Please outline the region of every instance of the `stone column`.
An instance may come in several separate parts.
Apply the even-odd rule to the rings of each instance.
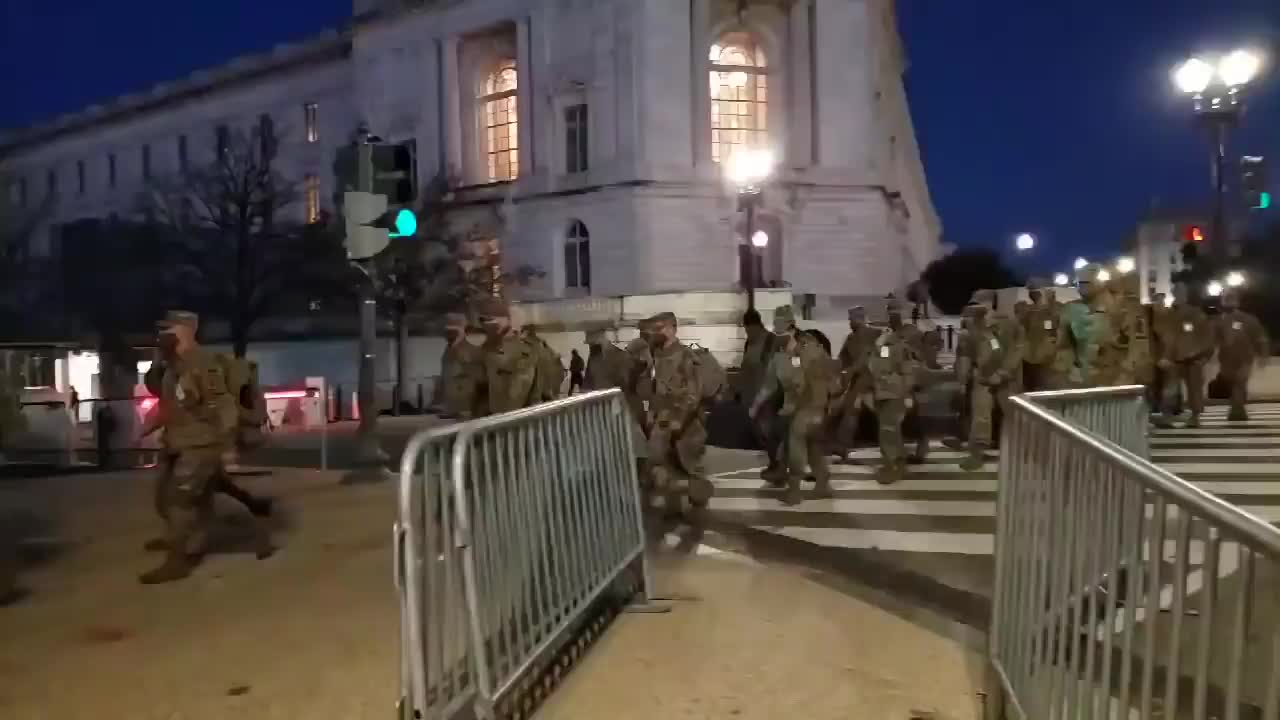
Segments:
[[[711,145],[711,101],[709,93],[709,65],[711,9],[711,0],[691,0],[691,24],[690,33],[692,81],[691,85],[692,155],[695,166],[708,167],[712,166]]]
[[[790,81],[789,105],[787,109],[789,140],[789,152],[788,165],[792,167],[807,167],[813,163],[813,109],[811,60],[812,56],[811,0],[794,0],[789,11],[789,49],[788,60]]]
[[[458,66],[459,42],[457,36],[450,36],[437,42],[440,55],[440,104],[441,120],[439,124],[441,161],[446,171],[452,174],[462,174],[465,170],[462,160],[462,140],[460,106],[460,97],[461,85]],[[471,182],[470,178],[463,177],[463,182]]]
[[[532,176],[535,170],[533,141],[534,135],[533,123],[535,114],[534,71],[531,48],[530,33],[530,19],[526,17],[520,19],[517,24],[518,120],[518,146],[519,176]]]

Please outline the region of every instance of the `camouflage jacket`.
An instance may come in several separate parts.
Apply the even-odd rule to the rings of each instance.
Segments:
[[[905,327],[896,332],[887,330],[878,336],[868,358],[868,367],[877,401],[905,399],[913,395],[917,385],[920,363],[916,347],[912,345],[909,334],[901,332]]]
[[[479,392],[485,383],[485,366],[481,349],[464,338],[460,338],[446,347],[442,358],[439,400],[448,415],[462,419],[484,414]]]
[[[500,337],[487,339],[481,349],[483,354],[485,388],[484,395],[487,399],[487,414],[496,414],[518,410],[536,404],[538,400],[534,393],[538,367],[538,347],[510,331]]]
[[[159,417],[164,430],[164,445],[176,450],[217,446],[228,441],[228,433],[223,420],[227,404],[236,405],[238,400],[229,393],[228,379],[222,363],[212,354],[200,348],[195,348],[166,367],[163,374],[159,399]]]
[[[699,374],[692,350],[677,340],[667,346],[652,351],[653,362],[649,369],[646,391],[641,394],[646,397],[646,411],[651,425],[662,428],[687,428],[701,423],[702,393]]]
[[[1214,348],[1214,332],[1208,316],[1198,307],[1185,304],[1177,304],[1170,308],[1164,319],[1163,340],[1162,345],[1163,359],[1173,362],[1206,361],[1212,356]]]
[[[1236,371],[1246,369],[1259,357],[1270,357],[1270,346],[1266,331],[1255,316],[1240,310],[1225,312],[1213,318],[1212,324],[1220,365],[1226,371]]]

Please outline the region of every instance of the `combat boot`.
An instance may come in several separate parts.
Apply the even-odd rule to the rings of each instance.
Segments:
[[[834,494],[829,477],[815,478],[815,485],[811,497],[814,499],[829,499],[834,497]]]
[[[795,506],[800,504],[803,500],[800,484],[800,478],[794,477],[789,479],[782,500],[783,504],[789,506]]]
[[[959,467],[967,472],[976,472],[982,470],[985,464],[986,458],[982,445],[973,445],[969,451],[969,455],[960,461]]]
[[[193,568],[191,560],[186,553],[169,551],[164,563],[155,569],[142,573],[139,577],[140,582],[147,585],[171,582],[183,579],[189,576]]]
[[[960,438],[952,437],[947,437],[942,440],[942,443],[946,448],[957,451],[962,451],[966,449],[966,442]]]
[[[1190,417],[1190,419],[1185,423],[1185,427],[1189,429],[1195,429],[1201,427],[1200,416],[1198,413],[1193,413]]]
[[[876,476],[876,482],[881,485],[891,485],[901,480],[904,474],[904,468],[899,463],[887,463],[881,465]]]
[[[1232,407],[1226,419],[1230,422],[1248,422],[1249,418],[1245,409],[1238,407]]]
[[[787,484],[788,475],[786,469],[780,464],[772,464],[761,472],[761,479],[769,486],[775,488],[784,488]]]

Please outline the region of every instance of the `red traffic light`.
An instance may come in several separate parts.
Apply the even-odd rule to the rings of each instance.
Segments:
[[[1199,226],[1189,226],[1186,230],[1186,236],[1187,240],[1197,243],[1204,241],[1204,234],[1202,230]]]

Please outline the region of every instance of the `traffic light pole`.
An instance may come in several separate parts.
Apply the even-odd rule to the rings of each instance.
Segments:
[[[1213,135],[1214,154],[1212,169],[1212,178],[1215,195],[1214,202],[1213,225],[1211,233],[1214,264],[1218,265],[1227,261],[1236,254],[1229,232],[1226,204],[1227,137],[1231,120],[1227,117],[1212,117],[1210,123]]]
[[[360,323],[358,389],[359,421],[356,436],[355,468],[344,476],[343,483],[350,484],[381,482],[390,479],[385,464],[390,458],[380,445],[377,435],[377,413],[375,377],[377,310],[376,301],[376,272],[372,260],[354,261],[364,277],[360,283],[359,315]],[[370,193],[373,188],[372,145],[357,140],[357,191]]]

